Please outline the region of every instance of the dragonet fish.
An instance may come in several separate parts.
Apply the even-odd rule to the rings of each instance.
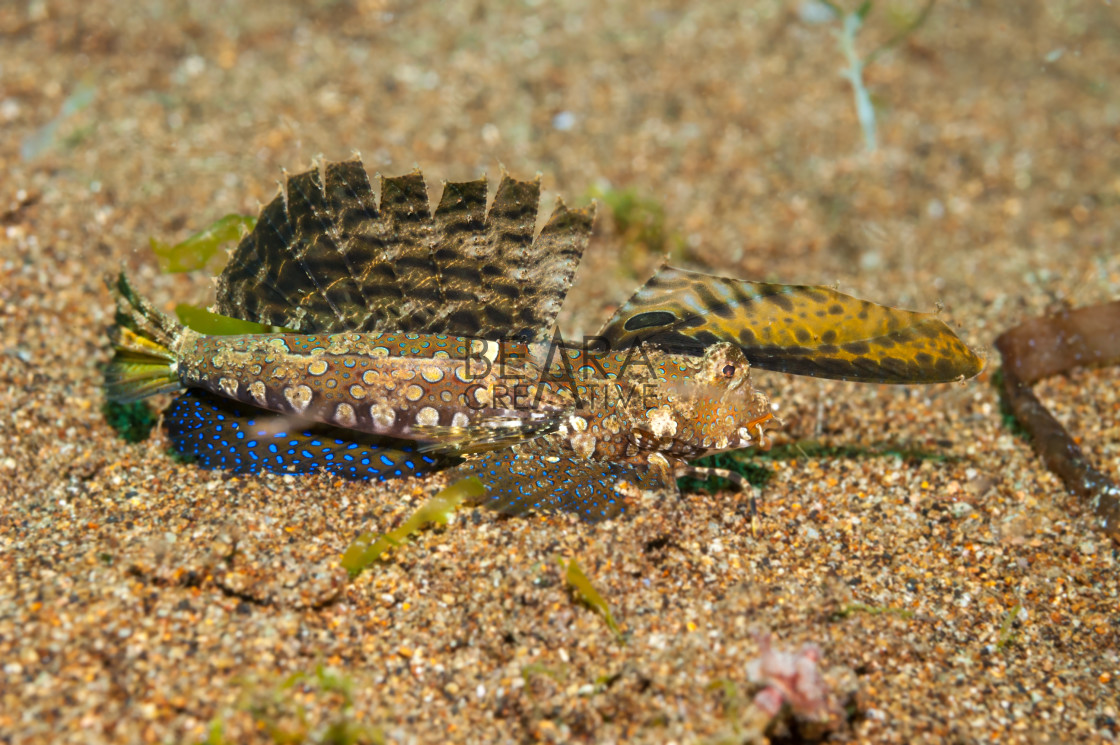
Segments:
[[[774,415],[767,397],[751,384],[751,368],[863,382],[917,384],[962,380],[978,373],[983,363],[943,322],[928,314],[886,307],[821,287],[752,282],[663,267],[588,340],[568,344],[556,331],[556,319],[590,235],[595,206],[571,210],[560,199],[540,234],[535,233],[540,186],[503,175],[489,210],[486,180],[447,184],[433,213],[421,173],[382,179],[379,201],[358,158],[291,175],[235,250],[217,282],[217,313],[285,330],[281,333],[209,336],[185,327],[136,294],[123,273],[113,282],[118,299],[113,358],[106,372],[106,395],[125,403],[161,393],[177,393],[163,420],[172,445],[204,466],[237,472],[330,473],[354,479],[389,479],[451,469],[453,477],[478,476],[486,490],[479,503],[509,514],[564,511],[592,521],[618,516],[644,491],[674,492],[678,475],[698,472],[688,461],[710,454],[760,444]]]

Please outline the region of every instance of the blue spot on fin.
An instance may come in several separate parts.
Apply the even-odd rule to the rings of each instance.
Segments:
[[[417,447],[415,442],[378,437],[347,429],[316,424],[300,429],[294,426],[291,418],[196,389],[189,389],[175,399],[164,414],[164,428],[176,451],[204,468],[228,470],[235,473],[255,473],[266,471],[284,474],[329,473],[351,479],[382,480],[404,476],[421,476],[441,470],[457,462],[454,458],[437,455],[420,459],[407,455]],[[281,432],[286,440],[283,448],[277,446],[274,437]],[[403,471],[398,466],[406,460],[415,466]],[[339,450],[346,450],[346,461],[334,457]],[[243,432],[253,435],[245,439]]]
[[[477,476],[486,489],[486,494],[476,500],[478,504],[513,516],[533,511],[549,513],[562,512],[573,513],[590,523],[610,519],[625,512],[627,507],[626,494],[638,489],[675,490],[675,482],[667,484],[648,467],[622,462],[595,461],[584,459],[562,448],[555,435],[541,438],[509,449],[486,452],[471,456],[454,470],[454,479]]]

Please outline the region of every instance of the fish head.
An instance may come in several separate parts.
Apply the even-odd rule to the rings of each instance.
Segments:
[[[764,443],[764,425],[774,418],[769,399],[751,384],[749,363],[737,345],[721,342],[710,346],[701,357],[690,362],[688,375],[660,386],[660,394],[652,407],[647,404],[646,423],[641,429],[650,433],[657,444],[653,449],[698,456],[708,452],[736,449]]]

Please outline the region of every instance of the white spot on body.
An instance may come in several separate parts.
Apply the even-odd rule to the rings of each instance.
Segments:
[[[579,433],[586,432],[588,424],[586,419],[577,415],[573,415],[569,417],[569,424],[574,431]]]
[[[300,385],[293,387],[285,387],[284,392],[285,398],[295,413],[302,414],[308,407],[312,399],[312,389],[306,385]]]
[[[345,427],[352,428],[356,425],[356,418],[354,408],[349,404],[345,403],[341,403],[336,407],[334,420],[340,425]]]
[[[438,424],[439,418],[439,413],[434,407],[424,407],[416,414],[416,424],[422,426],[434,426]]]
[[[219,387],[224,394],[229,397],[236,397],[239,386],[238,381],[233,378],[222,377],[219,381]]]
[[[266,386],[261,380],[255,380],[249,386],[249,391],[256,403],[262,407],[267,406]]]
[[[496,342],[480,339],[471,339],[470,344],[470,356],[474,358],[484,358],[488,360],[492,363],[497,359],[499,351],[499,346]]]
[[[466,414],[461,411],[457,411],[453,416],[451,422],[452,426],[459,427],[466,427],[469,423],[469,419]]]
[[[666,480],[671,482],[672,476],[672,470],[669,461],[662,453],[656,452],[649,454],[647,459],[651,467]]]
[[[591,459],[594,453],[597,444],[597,440],[593,435],[585,434],[576,434],[571,437],[571,442],[573,450],[577,455],[585,459]]]
[[[350,387],[349,392],[352,398],[359,400],[364,398],[366,396],[366,392],[365,388],[360,385],[355,384]]]
[[[328,370],[328,363],[324,360],[320,359],[316,359],[308,364],[307,370],[310,375],[315,376],[323,375]]]
[[[391,406],[383,402],[374,405],[370,407],[371,418],[376,428],[389,430],[394,425],[396,416],[395,412]]]
[[[678,425],[670,410],[666,405],[649,412],[648,417],[652,433],[659,438],[671,438],[676,435]]]
[[[436,383],[442,380],[444,376],[444,372],[439,368],[434,366],[422,368],[421,377],[426,381],[430,383]]]
[[[376,384],[379,376],[377,372],[373,370],[366,370],[362,375],[362,381],[366,384],[371,386]]]
[[[418,385],[414,384],[407,387],[404,392],[405,398],[414,402],[420,400],[424,394],[424,389]]]

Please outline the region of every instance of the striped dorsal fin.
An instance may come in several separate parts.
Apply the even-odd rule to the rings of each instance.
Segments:
[[[539,181],[517,181],[504,174],[490,211],[486,214],[487,181],[483,180],[447,184],[434,217],[437,229],[437,241],[433,252],[445,298],[439,325],[455,329],[455,333],[489,339],[515,337],[531,340],[550,339],[557,316],[589,238],[594,215],[593,207],[572,211],[560,199],[541,234],[534,239],[540,191]]]
[[[862,382],[891,383],[936,383],[971,377],[981,370],[984,363],[935,315],[887,307],[846,295],[827,287],[750,282],[664,267],[612,316],[600,333],[615,350],[645,342],[679,354],[702,355],[707,347],[722,341],[738,344],[753,367],[787,373]]]
[[[488,213],[486,179],[448,184],[434,215],[430,210],[425,182],[420,172],[382,180],[379,204],[360,159],[354,158],[290,176],[278,196],[262,210],[256,227],[239,244],[218,281],[217,311],[226,315],[310,333],[349,331],[388,331],[450,334],[496,340],[518,337],[539,340],[551,338],[557,315],[589,237],[594,207],[571,211],[560,201],[543,231],[534,238],[540,189],[538,181],[518,181],[504,175]]]

